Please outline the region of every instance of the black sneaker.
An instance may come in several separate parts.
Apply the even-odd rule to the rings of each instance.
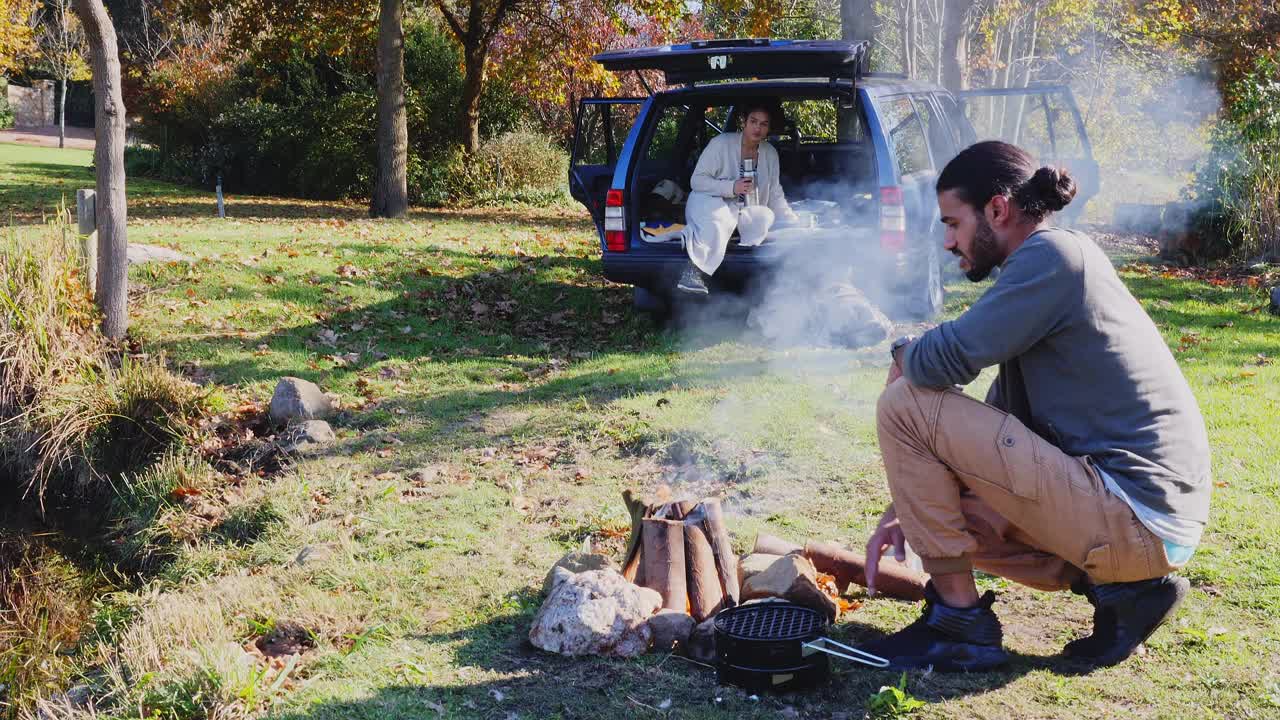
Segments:
[[[1174,615],[1189,590],[1190,583],[1184,578],[1171,574],[1162,577],[1143,581],[1094,585],[1084,582],[1072,586],[1073,592],[1084,595],[1095,608],[1093,634],[1070,642],[1064,648],[1064,654],[1102,666],[1114,665],[1126,659],[1157,629]]]
[[[991,607],[996,598],[992,590],[985,593],[975,607],[959,609],[944,605],[930,581],[925,588],[925,606],[921,617],[909,626],[891,635],[859,646],[860,650],[889,660],[888,669],[899,670],[921,669],[931,667],[938,672],[985,671],[1005,664],[1009,657],[1002,647],[1002,627]]]
[[[686,293],[706,296],[709,292],[702,271],[691,262],[686,267],[682,273],[677,284],[677,289]]]

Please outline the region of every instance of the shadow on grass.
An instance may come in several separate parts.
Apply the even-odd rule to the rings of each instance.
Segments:
[[[30,221],[57,208],[61,202],[74,208],[76,189],[94,187],[92,160],[82,164],[43,162],[17,162],[6,165],[16,175],[40,181],[0,192],[0,196],[15,219]],[[129,177],[128,189],[129,215],[136,218],[217,218],[217,206],[214,186],[204,187],[148,177]],[[369,218],[367,201],[294,198],[235,194],[223,197],[227,220],[357,220]],[[459,219],[524,226],[532,222],[558,230],[582,230],[592,228],[586,211],[575,205],[545,207],[513,205],[448,209],[417,207],[411,209],[405,220],[438,222]]]
[[[833,658],[831,678],[816,688],[778,695],[753,696],[735,687],[718,685],[714,668],[661,652],[635,659],[566,657],[538,650],[526,640],[539,595],[527,590],[514,600],[528,610],[495,616],[488,621],[459,630],[425,635],[415,639],[452,652],[452,665],[473,674],[500,673],[502,680],[436,684],[427,679],[393,681],[365,699],[314,704],[305,711],[276,715],[283,719],[423,717],[431,712],[452,717],[540,717],[589,718],[663,715],[704,718],[777,718],[780,712],[793,717],[830,717],[838,712],[856,716],[883,685],[896,685],[902,673],[870,669]],[[1043,670],[1065,676],[1081,674],[1088,670],[1061,658],[1013,653],[1010,665],[1003,672],[944,674],[907,673],[907,690],[917,698],[932,703],[985,693],[1016,681],[1028,673]],[[857,622],[839,625],[832,634],[847,642],[862,642],[884,635],[879,629]]]
[[[628,288],[582,286],[545,277],[562,268],[589,268],[586,259],[554,258],[532,272],[478,273],[459,278],[406,272],[382,285],[397,292],[396,299],[364,305],[334,285],[314,289],[285,286],[264,291],[280,302],[312,305],[315,309],[305,323],[263,334],[241,337],[236,333],[156,338],[156,348],[172,355],[212,355],[218,358],[203,365],[223,382],[251,382],[272,379],[278,375],[252,352],[302,353],[314,359],[297,373],[306,379],[340,383],[356,379],[374,364],[389,360],[410,363],[425,359],[450,366],[475,366],[481,375],[485,366],[510,368],[509,377],[494,372],[494,380],[525,380],[522,374],[559,357],[558,367],[608,353],[662,351],[664,342],[647,319],[632,315]],[[252,288],[244,287],[226,298],[251,303]]]

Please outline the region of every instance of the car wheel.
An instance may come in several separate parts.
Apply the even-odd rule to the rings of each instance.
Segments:
[[[633,309],[639,313],[645,314],[658,324],[664,324],[670,316],[672,311],[670,299],[662,294],[653,292],[646,288],[637,286],[633,290]]]

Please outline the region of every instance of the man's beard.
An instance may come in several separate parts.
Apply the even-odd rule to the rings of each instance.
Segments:
[[[970,268],[966,273],[966,277],[973,282],[979,282],[986,279],[993,269],[1001,263],[1002,259],[999,255],[999,246],[993,230],[984,216],[978,215],[978,226],[975,232],[970,259]]]

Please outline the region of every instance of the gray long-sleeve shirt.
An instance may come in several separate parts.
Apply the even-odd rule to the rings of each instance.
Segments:
[[[999,373],[986,401],[1018,417],[1025,425],[1072,456],[1090,456],[1132,499],[1157,512],[1204,523],[1207,519],[1211,489],[1209,447],[1204,422],[1193,394],[1157,328],[1123,284],[1107,256],[1088,236],[1052,227],[1033,234],[1007,258],[995,283],[962,316],[931,329],[906,348],[902,361],[904,375],[911,383],[934,388],[968,384],[986,367],[999,364]]]

